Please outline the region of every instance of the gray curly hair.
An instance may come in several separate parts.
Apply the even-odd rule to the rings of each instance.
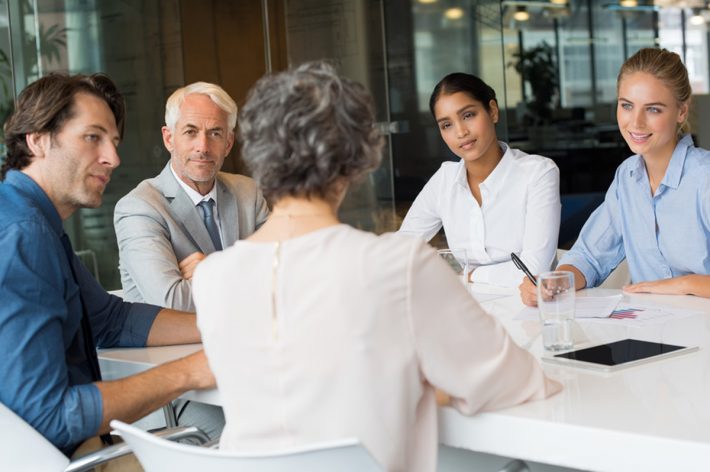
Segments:
[[[246,103],[242,108],[239,123],[239,138],[242,143],[242,156],[265,197],[273,203],[287,196],[330,199],[334,197],[341,182],[350,182],[378,167],[381,158],[382,138],[374,126],[374,106],[372,97],[360,84],[339,76],[332,66],[324,62],[310,62],[290,70],[261,78],[249,92]]]

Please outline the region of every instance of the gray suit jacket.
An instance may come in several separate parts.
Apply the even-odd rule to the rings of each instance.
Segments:
[[[177,263],[198,250],[206,255],[216,251],[204,224],[201,214],[172,174],[168,164],[157,177],[144,181],[115,204],[114,223],[119,250],[119,264],[125,300],[149,303],[165,307],[189,311],[195,310],[191,294],[191,281],[183,279]],[[217,202],[222,238],[225,248],[253,233],[265,220],[268,214],[268,208],[265,200],[252,179],[241,175],[219,172],[217,176]]]

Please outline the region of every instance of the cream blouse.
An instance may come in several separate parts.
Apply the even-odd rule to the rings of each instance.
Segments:
[[[516,345],[497,321],[482,310],[447,265],[427,245],[419,240],[390,234],[379,237],[341,224],[278,243],[238,241],[231,248],[211,255],[198,266],[192,286],[203,343],[222,398],[226,421],[220,444],[223,450],[248,451],[272,450],[347,437],[357,437],[387,471],[435,471],[437,451],[437,409],[434,386],[451,394],[455,408],[468,415],[546,397],[558,387],[546,378],[534,357]]]

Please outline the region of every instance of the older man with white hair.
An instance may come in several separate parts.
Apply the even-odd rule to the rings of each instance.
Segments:
[[[192,274],[197,264],[209,254],[230,246],[237,240],[251,235],[266,219],[269,207],[252,179],[244,176],[219,172],[234,143],[234,132],[237,116],[237,104],[220,86],[203,82],[197,82],[177,90],[169,98],[166,105],[165,124],[162,128],[163,143],[172,157],[158,176],[144,181],[120,200],[115,207],[114,222],[120,254],[119,264],[125,300],[149,303],[178,310],[195,311],[192,296]],[[210,437],[219,434],[225,422],[220,408],[178,400],[174,405],[179,424],[191,424],[201,427]]]
[[[120,253],[120,270],[125,299],[129,301],[146,302],[175,309],[194,311],[191,290],[192,273],[196,265],[209,254],[227,247],[251,234],[264,222],[268,212],[266,202],[252,179],[244,176],[219,172],[234,143],[234,132],[237,116],[237,106],[233,99],[219,86],[203,82],[197,82],[177,90],[168,99],[162,132],[164,144],[172,157],[159,176],[144,181],[119,201],[115,208],[114,222]]]

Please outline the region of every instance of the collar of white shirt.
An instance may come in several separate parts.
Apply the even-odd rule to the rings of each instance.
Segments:
[[[170,169],[174,176],[176,180],[186,193],[196,207],[200,202],[204,201],[208,201],[209,199],[213,199],[215,203],[215,207],[217,206],[216,177],[215,178],[215,183],[210,191],[206,194],[202,195],[198,192],[186,184],[177,174],[173,168],[172,163],[170,165]]]
[[[502,184],[511,166],[513,157],[510,149],[508,145],[502,141],[498,141],[498,144],[503,151],[503,155],[501,160],[491,173],[479,186],[486,189],[490,196],[494,196],[499,191],[504,190]],[[457,183],[466,189],[466,191],[470,191],[469,189],[464,162],[461,159],[458,172],[455,179]]]

